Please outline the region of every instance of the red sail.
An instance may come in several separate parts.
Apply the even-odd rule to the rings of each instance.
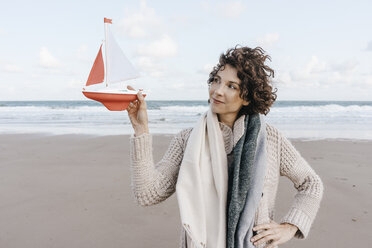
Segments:
[[[99,51],[95,60],[92,68],[89,75],[86,85],[87,86],[100,83],[104,81],[104,66],[102,52],[102,46],[101,44]]]

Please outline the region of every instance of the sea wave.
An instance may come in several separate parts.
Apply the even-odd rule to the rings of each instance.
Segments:
[[[335,104],[326,104],[328,105],[312,106],[295,106],[277,107],[273,107],[270,111],[277,112],[288,112],[292,111],[301,112],[364,112],[368,113],[368,112],[372,113],[372,106],[368,105],[350,105],[346,106]]]
[[[372,105],[347,105],[347,106],[336,104],[325,104],[327,105],[307,106],[303,105],[287,106],[273,106],[270,111],[273,112],[315,112],[325,112],[329,113],[336,112],[347,112],[372,113]],[[49,106],[27,105],[13,106],[5,104],[0,104],[0,112],[23,111],[70,111],[74,112],[78,111],[89,112],[105,112],[108,110],[102,105],[82,105],[84,106],[75,105],[57,106],[53,105]],[[202,113],[208,110],[208,105],[196,105],[192,106],[184,105],[174,105],[152,106],[148,104],[148,110],[161,111],[173,112],[186,113]]]
[[[86,112],[105,112],[108,110],[104,107],[96,106],[73,106],[65,107],[45,106],[6,106],[0,108],[0,113],[3,112],[12,112],[16,111],[23,112],[77,112],[81,111]]]
[[[109,111],[100,103],[78,101],[74,102],[65,101],[63,102],[0,102],[0,133],[39,132],[62,133],[90,133],[95,135],[116,134],[131,134],[133,130],[126,112]],[[372,139],[372,102],[342,102],[305,102],[278,102],[279,104],[274,105],[265,119],[287,135],[288,137],[303,138],[361,138]],[[176,133],[184,128],[191,127],[196,123],[201,114],[208,110],[208,105],[201,101],[148,101],[148,114],[149,126],[152,133]]]
[[[160,107],[160,110],[167,111],[172,111],[182,113],[202,113],[208,110],[208,106],[201,105],[193,106],[188,106],[176,105],[174,106],[166,106]]]

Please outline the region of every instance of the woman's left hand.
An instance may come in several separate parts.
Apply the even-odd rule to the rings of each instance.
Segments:
[[[265,247],[266,248],[272,248],[280,244],[282,244],[288,241],[292,238],[293,238],[298,229],[296,226],[288,223],[283,223],[279,224],[274,221],[269,222],[271,223],[258,225],[253,228],[253,232],[254,231],[264,230],[251,238],[251,242],[256,246],[262,243],[272,240],[272,243]]]

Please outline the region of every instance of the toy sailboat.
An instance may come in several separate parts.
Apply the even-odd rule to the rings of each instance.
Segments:
[[[116,42],[109,28],[109,24],[113,24],[111,19],[104,18],[105,32],[105,67],[104,65],[102,53],[102,43],[91,70],[85,87],[82,92],[87,98],[100,102],[108,109],[112,111],[118,111],[125,110],[128,106],[130,102],[136,100],[138,91],[126,89],[110,89],[109,84],[115,83],[139,77],[139,74],[126,57]],[[99,89],[91,85],[100,84],[103,86],[104,82],[106,86]],[[143,97],[147,95],[143,93]]]

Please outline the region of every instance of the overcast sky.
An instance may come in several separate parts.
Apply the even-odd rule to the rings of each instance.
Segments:
[[[208,98],[206,82],[211,68],[217,63],[219,55],[227,49],[238,44],[252,47],[261,46],[272,58],[270,65],[275,71],[274,85],[278,88],[278,100],[372,100],[372,1],[282,1],[273,0],[255,1],[128,1],[93,1],[36,1],[16,0],[2,3],[0,11],[0,100],[84,100],[81,90],[85,83],[101,42],[104,38],[103,17],[113,19],[112,31],[125,54],[140,72],[141,78],[128,82],[136,88],[142,88],[148,92],[148,100],[204,100]]]

